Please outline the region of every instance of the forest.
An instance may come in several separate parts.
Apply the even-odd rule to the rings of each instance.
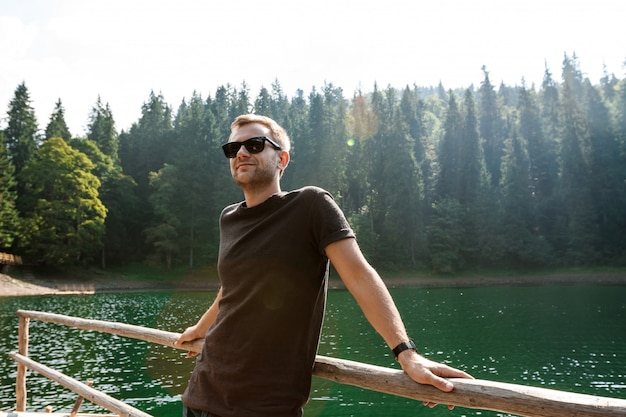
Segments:
[[[282,179],[283,191],[314,184],[331,192],[355,230],[361,248],[373,266],[390,271],[427,271],[441,275],[490,270],[522,271],[547,268],[626,266],[626,81],[606,72],[596,85],[582,74],[577,57],[565,55],[559,77],[546,68],[541,85],[493,85],[484,66],[481,84],[464,89],[447,89],[442,86],[372,87],[371,91],[356,91],[349,96],[332,83],[287,97],[277,80],[253,96],[244,82],[240,87],[221,86],[205,97],[195,92],[175,109],[162,96],[150,92],[139,119],[127,130],[118,132],[111,107],[97,98],[87,121],[86,137],[73,137],[66,124],[60,97],[44,129],[39,126],[26,83],[17,86],[0,130],[0,252],[18,254],[28,263],[58,269],[73,266],[106,267],[139,263],[194,270],[215,264],[219,244],[218,219],[223,206],[242,200],[242,193],[231,180],[228,162],[219,146],[228,140],[232,120],[238,115],[251,112],[272,117],[287,130],[292,140],[292,160]]]

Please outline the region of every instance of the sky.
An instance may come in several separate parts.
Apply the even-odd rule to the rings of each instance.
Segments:
[[[351,97],[355,91],[371,92],[374,87],[436,86],[441,82],[446,89],[480,85],[485,65],[493,85],[540,85],[546,66],[558,81],[564,56],[577,56],[582,72],[596,84],[605,70],[622,80],[626,73],[626,32],[623,21],[626,2],[619,0],[213,0],[0,0],[0,128],[6,127],[8,107],[18,85],[25,81],[40,129],[44,130],[59,98],[65,110],[65,118],[73,136],[84,136],[90,113],[98,98],[111,108],[118,131],[126,130],[141,117],[141,106],[148,101],[151,93],[160,94],[174,110],[195,92],[203,97],[214,96],[217,87],[230,85],[240,89],[245,81],[254,100],[260,89],[278,81],[284,94],[291,98],[299,88],[306,94],[329,83],[344,89],[344,97]]]

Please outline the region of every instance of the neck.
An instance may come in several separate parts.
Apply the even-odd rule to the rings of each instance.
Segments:
[[[253,189],[245,188],[243,189],[246,206],[250,208],[260,204],[264,202],[272,196],[280,192],[281,191],[280,184],[276,183],[271,186],[265,187],[261,189]]]

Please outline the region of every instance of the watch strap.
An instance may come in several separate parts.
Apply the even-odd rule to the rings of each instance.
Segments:
[[[418,353],[417,348],[415,344],[412,340],[408,340],[410,341],[403,342],[399,344],[394,348],[392,350],[393,353],[395,358],[397,359],[400,353],[406,350],[414,350]]]

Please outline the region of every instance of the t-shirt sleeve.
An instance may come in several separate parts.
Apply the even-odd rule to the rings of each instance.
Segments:
[[[319,189],[316,195],[314,203],[312,206],[312,221],[313,233],[316,235],[320,253],[325,253],[325,248],[330,244],[336,241],[348,238],[354,238],[355,235],[346,218],[343,212],[329,193],[323,190]]]

